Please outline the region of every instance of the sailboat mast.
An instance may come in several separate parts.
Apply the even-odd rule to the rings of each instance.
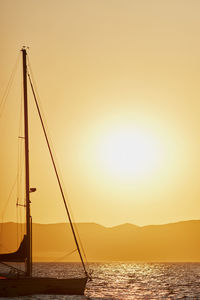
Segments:
[[[23,83],[24,103],[24,126],[25,146],[25,176],[26,196],[26,225],[27,245],[27,251],[26,270],[26,274],[27,276],[31,276],[32,270],[32,266],[31,245],[31,226],[30,205],[30,196],[29,175],[29,140],[28,135],[29,137],[28,130],[28,108],[27,87],[27,65],[26,58],[27,54],[25,48],[22,49],[23,67]]]

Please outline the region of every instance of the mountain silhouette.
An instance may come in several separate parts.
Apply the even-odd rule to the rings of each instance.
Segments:
[[[77,223],[76,225],[88,261],[119,261],[164,262],[196,262],[200,261],[200,220],[193,220],[161,225],[151,225],[142,227],[131,224],[124,224],[109,228],[93,223]],[[54,224],[41,224],[35,223],[33,226],[33,257],[34,261],[74,261],[78,260],[78,256],[76,256],[75,247],[71,233],[69,224],[60,223]],[[6,251],[14,251],[18,248],[20,241],[19,237],[17,242],[17,224],[12,222],[0,224],[0,252],[3,253]]]

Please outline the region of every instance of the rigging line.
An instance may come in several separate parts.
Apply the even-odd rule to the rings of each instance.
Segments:
[[[69,198],[65,188],[64,182],[62,178],[61,173],[56,155],[56,152],[55,152],[53,143],[51,137],[47,122],[46,118],[45,117],[44,111],[43,111],[40,99],[39,94],[37,90],[37,86],[35,81],[32,69],[28,55],[27,56],[28,65],[28,69],[30,72],[30,76],[35,93],[38,104],[41,114],[45,129],[48,137],[49,143],[51,145],[51,149],[53,154],[54,159],[57,169],[60,179],[63,190],[66,198]],[[68,199],[68,203],[67,203],[69,211],[70,211],[71,219],[74,220],[74,219],[71,207]]]
[[[15,75],[17,68],[18,65],[20,60],[19,61],[20,54],[21,53],[19,53],[16,60],[14,67],[9,80],[7,86],[3,95],[0,102],[0,118],[2,114],[5,106],[6,101],[10,91],[10,89],[12,85]]]
[[[22,127],[22,121],[21,123],[22,115],[22,103],[21,101],[20,118],[19,126],[18,141],[18,167],[17,171],[18,183],[17,190],[18,200],[18,204],[21,204],[20,201],[21,200],[23,196],[22,189],[22,177],[23,173],[24,159],[25,159],[23,153],[24,155],[24,139],[21,138],[22,134],[21,135]]]
[[[16,247],[18,247],[18,246],[22,240],[23,235],[22,230],[22,225],[23,227],[22,220],[22,207],[18,206],[16,211],[17,219],[16,229],[17,233],[17,242]]]
[[[21,188],[22,166],[23,162],[22,157],[22,145],[23,141],[19,138],[21,136],[22,126],[22,103],[22,96],[21,94],[20,112],[18,130],[18,152],[17,159],[18,157],[17,164],[17,204],[16,202],[17,210],[17,241],[18,243],[21,239],[23,235],[23,231],[22,216],[22,207],[20,206],[21,194]]]
[[[21,181],[22,183],[22,176],[23,170],[24,158],[23,160],[21,152],[23,151],[20,151],[19,162],[19,167],[17,175],[18,177],[18,185],[17,190],[18,188],[17,195],[17,205],[20,204],[22,204],[21,200],[22,198],[22,189],[21,185],[22,187]],[[21,148],[20,150],[22,150]]]
[[[69,211],[66,201],[65,197],[61,183],[55,163],[51,148],[49,142],[47,135],[42,118],[39,106],[37,101],[35,92],[33,86],[30,76],[29,72],[28,75],[28,76],[31,87],[33,94],[35,102],[39,116],[43,130],[47,144],[51,158],[53,164],[54,170],[56,174],[57,179],[60,190],[64,204],[67,214],[70,224],[71,229],[73,234],[75,243],[83,266],[86,277],[89,277],[89,275],[86,270],[82,255],[78,242],[75,232],[74,228]]]
[[[56,262],[62,260],[66,257],[71,255],[72,254],[78,250],[76,249],[73,250],[61,257],[53,261]]]
[[[10,268],[13,269],[18,272],[22,272],[23,274],[26,273],[26,272],[20,269],[14,267],[14,266],[4,263],[6,262],[1,262],[0,260],[0,264],[1,264]]]
[[[53,142],[52,142],[50,134],[47,123],[41,103],[38,91],[37,90],[36,82],[35,82],[33,73],[30,62],[28,55],[27,54],[28,68],[30,72],[30,75],[34,89],[37,101],[40,108],[40,110],[44,125],[51,147],[54,158],[55,161],[57,162],[56,154],[54,149]],[[59,168],[58,163],[56,163],[59,175],[61,173]],[[60,178],[62,181],[62,187],[64,184],[62,178]],[[70,211],[71,215],[73,214]],[[68,205],[69,207],[69,202]]]
[[[3,221],[5,212],[7,208],[9,202],[12,194],[17,181],[17,176],[16,178],[10,192],[7,200],[2,213],[1,215],[2,223]]]
[[[86,256],[82,242],[80,237],[79,232],[78,232],[76,223],[74,223],[75,228],[77,236],[78,236],[78,239],[82,250],[87,266],[88,264],[87,257]]]
[[[38,91],[37,90],[36,82],[35,82],[33,73],[30,61],[28,56],[27,54],[28,68],[30,72],[30,75],[34,89],[36,96],[38,104],[41,114],[45,129],[49,140],[49,144],[51,145],[51,149],[53,154],[54,159],[60,179],[62,188],[64,192],[65,197],[68,198],[69,198],[65,188],[64,182],[61,175],[60,176],[61,172],[59,166],[59,165],[57,162],[56,154],[54,148],[49,131],[47,123],[42,107]],[[78,234],[77,227],[76,229],[76,224],[74,221],[75,219],[73,215],[71,207],[69,201],[67,203],[71,218],[73,221],[74,226],[76,230],[76,233],[78,237],[80,245],[82,249],[81,249],[87,262],[86,256],[85,256],[83,247],[82,246],[81,242],[80,237]]]
[[[38,91],[37,90],[36,82],[35,82],[33,73],[30,61],[28,56],[27,54],[28,68],[30,72],[30,75],[36,96],[36,97],[41,114],[45,129],[48,137],[49,143],[51,145],[51,149],[53,154],[54,160],[57,168],[61,183],[61,185],[64,191],[65,197],[69,198],[65,188],[64,182],[62,178],[61,173],[59,166],[59,165],[57,162],[56,154],[54,148],[49,131],[46,119],[45,118],[44,112],[43,112],[41,103]],[[72,210],[70,205],[69,200],[67,204],[70,212],[71,218],[73,221],[75,218],[73,216]],[[75,222],[73,222],[74,224],[75,226]],[[76,230],[77,232],[77,229]],[[80,240],[80,237],[79,238]]]
[[[22,191],[22,181],[23,169],[25,165],[24,144],[24,139],[22,139],[23,135],[24,135],[23,126],[23,88],[23,83],[22,79],[23,77],[22,73],[23,73],[21,69],[21,104],[20,109],[19,128],[18,138],[19,137],[18,143],[19,147],[18,158],[18,184],[19,198],[21,201],[23,197],[24,199],[24,194]]]
[[[30,62],[29,58],[27,55],[28,62],[28,66],[30,71],[31,77],[32,82],[37,95],[37,102],[39,103],[38,105],[40,108],[41,113],[45,129],[46,129],[47,135],[50,142],[51,148],[53,154],[54,160],[56,163],[56,165],[60,179],[62,188],[64,190],[64,194],[67,195],[64,183],[61,176],[60,175],[61,172],[60,171],[58,163],[55,161],[57,161],[56,156],[53,145],[52,140],[51,140],[47,124],[44,114],[42,110],[39,94],[37,90],[36,85],[34,78],[33,73]],[[76,223],[74,222],[73,222],[76,233],[83,255],[85,259],[85,263],[87,264],[88,267],[88,263],[87,259],[81,239],[77,229]],[[71,207],[69,201],[68,201],[67,205],[70,212],[71,219],[74,220],[74,219]]]
[[[2,238],[3,231],[4,215],[6,210],[12,194],[17,181],[17,176],[16,178],[9,194],[8,198],[6,202],[3,211],[2,209],[1,220],[2,220],[0,228],[0,241]]]
[[[17,170],[18,180],[18,185],[17,189],[18,195],[19,197],[20,178],[21,166],[21,162],[22,158],[21,160],[22,152],[21,154],[22,150],[21,143],[22,145],[21,141],[20,136],[21,138],[22,124],[22,96],[21,94],[21,98],[20,113],[19,121],[18,134],[18,166]]]
[[[18,137],[19,135],[18,144],[18,170],[17,174],[18,178],[17,197],[18,200],[17,201],[19,212],[19,216],[20,218],[18,226],[19,226],[21,237],[23,236],[23,230],[24,228],[22,220],[23,220],[22,215],[22,210],[23,208],[21,207],[22,203],[22,197],[24,196],[22,192],[22,177],[24,162],[24,157],[23,153],[24,147],[22,147],[22,145],[24,142],[24,140],[20,138],[22,134],[21,135],[22,127],[22,105],[23,102],[21,97],[21,105],[19,123],[19,130]]]

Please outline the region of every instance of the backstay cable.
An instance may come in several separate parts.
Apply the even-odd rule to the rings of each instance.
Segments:
[[[35,102],[43,130],[47,144],[50,155],[54,169],[58,183],[62,197],[67,214],[70,224],[71,229],[73,234],[74,240],[79,254],[83,267],[86,277],[89,277],[88,273],[85,266],[80,248],[78,242],[75,232],[75,231],[71,218],[63,190],[60,179],[55,162],[48,138],[44,124],[41,114],[39,106],[37,100],[35,92],[33,86],[30,76],[29,72],[28,75],[28,76],[31,87],[33,94]]]

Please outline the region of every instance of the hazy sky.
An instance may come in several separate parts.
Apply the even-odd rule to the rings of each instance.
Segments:
[[[128,222],[139,225],[165,223],[174,221],[200,218],[200,63],[200,1],[196,0],[156,0],[58,0],[0,0],[0,102],[5,90],[17,58],[23,45],[29,46],[29,57],[46,120],[75,221],[95,222],[108,226]],[[62,222],[65,218],[65,212],[39,126],[34,107],[30,103],[30,111],[34,113],[30,118],[30,135],[31,185],[39,190],[32,196],[32,213],[34,222]],[[0,197],[1,220],[16,220],[16,186],[5,211],[8,196],[16,178],[18,130],[21,94],[21,62],[19,62],[17,74],[0,119],[0,168],[1,174]]]

